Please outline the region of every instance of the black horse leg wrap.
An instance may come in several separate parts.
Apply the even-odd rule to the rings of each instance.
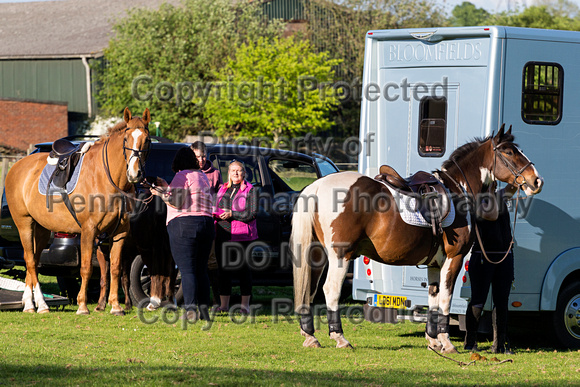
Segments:
[[[437,328],[437,332],[440,333],[449,333],[449,326],[450,316],[448,315],[439,314],[438,319]]]
[[[343,334],[342,326],[341,321],[340,315],[340,311],[335,311],[327,310],[327,316],[329,328],[329,334],[333,332],[341,334]]]
[[[426,334],[430,337],[434,339],[437,338],[438,328],[438,311],[436,310],[429,310],[427,316],[426,330]]]
[[[315,332],[314,323],[313,317],[311,312],[307,313],[309,314],[301,314],[300,317],[300,325],[302,330],[306,333],[310,335],[314,335]]]

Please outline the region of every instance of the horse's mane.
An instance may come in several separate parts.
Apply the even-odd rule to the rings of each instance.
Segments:
[[[120,122],[111,127],[107,129],[107,133],[102,135],[97,142],[97,143],[105,141],[108,138],[112,135],[118,132],[120,132],[126,129],[127,125],[128,124],[124,121],[120,121]]]
[[[447,169],[456,163],[453,161],[458,161],[478,148],[484,143],[492,138],[493,134],[492,134],[484,138],[475,138],[471,141],[459,147],[450,155],[449,159],[442,163],[442,169]],[[509,142],[513,142],[515,138],[511,133],[504,135],[501,139],[501,143]]]

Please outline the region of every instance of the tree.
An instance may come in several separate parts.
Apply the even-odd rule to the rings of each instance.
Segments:
[[[259,4],[248,1],[234,3],[230,0],[184,0],[179,7],[163,4],[158,10],[134,9],[114,26],[115,36],[104,53],[105,60],[102,66],[96,68],[100,88],[96,97],[101,110],[106,114],[117,115],[127,106],[139,111],[148,106],[152,112],[153,121],[160,121],[163,135],[180,141],[186,134],[205,128],[207,124],[203,117],[204,102],[208,85],[213,81],[214,71],[224,66],[227,59],[241,43],[256,40],[260,37],[272,38],[281,35],[283,25],[278,22],[265,23]]]
[[[580,16],[580,10],[579,6],[575,3],[569,0],[535,0],[531,5],[538,6],[545,6],[548,12],[553,15],[563,17],[570,18],[574,18]]]
[[[452,26],[472,26],[485,25],[490,16],[489,12],[482,8],[477,8],[474,4],[465,1],[459,5],[455,6],[452,11],[452,16],[450,19]]]
[[[490,16],[490,24],[520,27],[525,27],[547,29],[570,30],[580,30],[580,20],[551,14],[548,10],[546,6],[533,6],[525,9],[520,13],[515,14],[506,12]]]
[[[338,64],[339,60],[329,60],[326,53],[314,53],[309,41],[290,38],[269,40],[262,38],[255,42],[250,41],[237,48],[235,56],[230,56],[227,65],[215,75],[220,82],[215,84],[205,107],[206,117],[210,124],[217,129],[216,133],[220,135],[256,137],[272,137],[276,143],[284,136],[290,137],[309,132],[314,133],[328,129],[333,124],[328,112],[339,103],[332,87],[333,73],[332,67]]]

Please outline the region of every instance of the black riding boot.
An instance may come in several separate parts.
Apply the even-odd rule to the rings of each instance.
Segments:
[[[509,344],[506,345],[507,337],[506,333],[507,329],[507,311],[494,308],[492,312],[493,336],[493,342],[491,350],[492,353],[501,353],[514,354],[510,349]]]
[[[481,318],[482,308],[472,306],[469,304],[466,313],[466,334],[464,344],[464,349],[471,351],[477,351],[477,335],[480,316]]]

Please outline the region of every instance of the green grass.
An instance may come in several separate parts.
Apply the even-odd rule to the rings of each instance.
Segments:
[[[76,316],[76,306],[68,306],[63,310],[44,315],[16,312],[0,312],[0,384],[13,385],[47,384],[52,385],[110,384],[163,385],[183,384],[192,385],[358,385],[362,386],[393,385],[580,385],[580,351],[561,351],[534,345],[535,341],[522,345],[520,340],[516,356],[497,355],[500,360],[512,358],[515,362],[501,364],[479,361],[469,366],[461,366],[428,350],[424,336],[424,324],[402,323],[396,325],[343,322],[345,336],[355,345],[355,350],[336,349],[328,336],[326,324],[321,324],[317,336],[324,348],[317,349],[303,348],[297,321],[288,322],[282,317],[275,323],[268,308],[263,308],[255,320],[235,323],[227,316],[217,316],[211,329],[204,331],[201,324],[183,325],[180,321],[167,323],[160,320],[150,324],[141,321],[163,316],[161,311],[147,312],[142,319],[135,309],[124,317],[92,312],[90,316]],[[287,289],[258,288],[255,303],[268,303],[277,296],[286,297],[292,292]],[[450,357],[468,363],[470,353],[463,352]],[[483,355],[492,358],[485,351],[491,343],[482,343]],[[461,338],[455,335],[452,342],[460,348]]]

